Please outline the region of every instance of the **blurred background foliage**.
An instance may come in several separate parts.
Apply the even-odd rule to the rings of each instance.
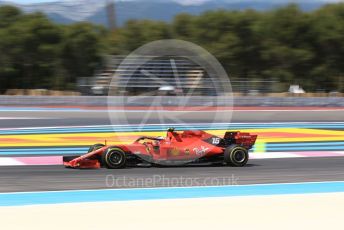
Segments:
[[[252,10],[238,11],[227,11],[223,10],[209,11],[197,16],[182,14],[177,15],[172,22],[168,23],[158,21],[142,20],[131,20],[113,32],[101,26],[91,24],[86,22],[69,25],[60,25],[52,22],[42,13],[24,14],[16,8],[11,6],[0,7],[0,87],[2,91],[9,88],[38,88],[64,90],[72,90],[76,88],[78,78],[92,76],[96,70],[102,68],[102,57],[109,54],[120,55],[128,54],[135,49],[148,42],[160,39],[181,39],[193,42],[203,47],[219,59],[233,80],[242,79],[246,81],[263,80],[277,81],[281,83],[281,88],[275,90],[286,91],[288,86],[292,84],[299,84],[307,91],[343,91],[344,87],[344,4],[331,4],[311,12],[304,12],[293,4],[285,7],[269,11],[256,11]]]

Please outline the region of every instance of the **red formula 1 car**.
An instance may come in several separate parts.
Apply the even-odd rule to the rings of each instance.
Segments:
[[[247,133],[235,132],[226,132],[223,138],[215,136],[203,131],[189,131],[177,132],[172,128],[167,131],[167,137],[141,137],[131,144],[111,146],[107,146],[102,144],[96,144],[90,147],[88,153],[82,156],[67,156],[63,157],[63,162],[66,167],[77,168],[95,168],[106,167],[112,169],[123,168],[127,166],[154,165],[177,165],[195,163],[219,163],[237,167],[245,166],[249,158],[248,150],[252,148],[257,138],[257,135],[251,135]]]

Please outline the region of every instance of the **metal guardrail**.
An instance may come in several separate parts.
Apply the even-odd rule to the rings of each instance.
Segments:
[[[230,106],[230,97],[192,96],[193,97],[161,96],[156,100],[157,97],[139,97],[111,97],[109,105],[114,106],[141,106],[152,105],[153,101],[157,101],[154,105],[161,106],[177,106],[181,105],[192,106]],[[50,105],[53,106],[108,106],[108,97],[104,96],[79,96],[75,97],[71,96],[4,96],[0,96],[0,106],[46,106]],[[300,107],[305,106],[336,107],[344,107],[344,101],[343,97],[312,97],[308,98],[298,97],[234,97],[234,106],[274,106],[278,107],[283,106],[296,106]]]

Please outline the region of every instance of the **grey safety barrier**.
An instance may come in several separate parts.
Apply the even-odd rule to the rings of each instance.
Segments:
[[[0,96],[0,105],[3,106],[109,106],[153,106],[182,106],[230,106],[231,102],[230,98],[221,96],[220,97],[206,96],[179,97],[175,96],[143,97],[111,97],[109,98],[105,96]],[[344,107],[344,97],[260,97],[235,97],[233,100],[235,106],[269,106],[280,107],[284,106],[299,107],[309,106],[332,107]]]

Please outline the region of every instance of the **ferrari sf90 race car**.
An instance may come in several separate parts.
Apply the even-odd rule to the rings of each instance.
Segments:
[[[197,163],[206,163],[225,164],[230,166],[239,167],[245,166],[249,159],[249,155],[248,151],[252,148],[257,138],[257,135],[250,135],[249,133],[235,132],[226,132],[223,138],[216,136],[200,130],[176,131],[171,127],[167,132],[166,137],[150,137],[144,136],[139,138],[131,144],[123,144],[112,146],[101,144],[96,144],[90,147],[87,154],[80,156],[67,156],[63,157],[63,162],[66,167],[75,168],[96,168],[105,167],[111,169],[116,169],[123,168],[127,166],[140,166],[144,165],[148,166],[161,165],[179,165]]]

